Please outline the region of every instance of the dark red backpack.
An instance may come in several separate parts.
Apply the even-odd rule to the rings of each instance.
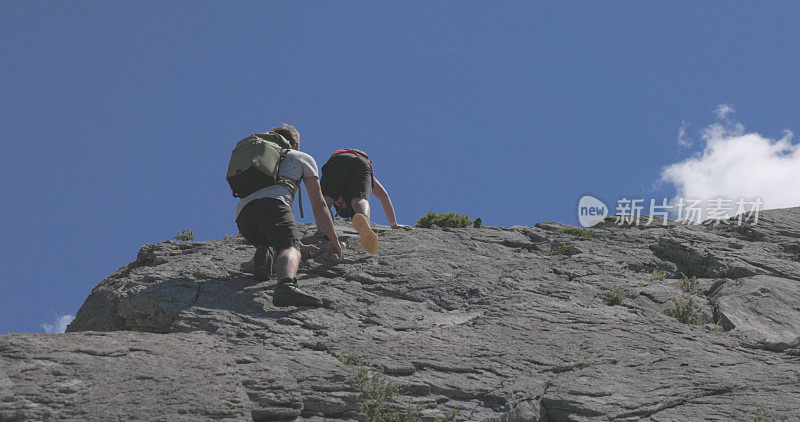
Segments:
[[[362,151],[353,149],[343,149],[335,151],[330,157],[329,160],[333,158],[338,155],[347,153],[359,156],[363,158],[368,162],[370,166],[370,170],[373,178],[373,184],[375,179],[374,174],[374,170],[372,166],[372,162],[369,159],[366,153]]]

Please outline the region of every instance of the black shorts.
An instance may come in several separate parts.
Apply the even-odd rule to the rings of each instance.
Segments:
[[[277,253],[290,247],[300,248],[300,240],[302,236],[296,225],[292,209],[280,200],[271,198],[265,198],[252,201],[243,208],[236,221],[240,233],[253,245],[274,247]]]
[[[340,196],[348,203],[355,198],[370,199],[374,181],[370,163],[364,158],[353,154],[345,153],[337,155],[329,160],[321,169],[321,177],[320,184],[323,195],[336,199]]]

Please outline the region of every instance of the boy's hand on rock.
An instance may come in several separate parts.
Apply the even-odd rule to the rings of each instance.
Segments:
[[[305,260],[311,258],[314,254],[320,250],[320,248],[316,246],[312,245],[306,245],[301,243],[300,245],[301,259]]]

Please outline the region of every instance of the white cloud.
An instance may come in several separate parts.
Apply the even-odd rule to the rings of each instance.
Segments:
[[[720,104],[715,108],[714,113],[719,119],[728,119],[728,115],[735,113],[735,112],[734,108],[730,105],[726,104]]]
[[[688,159],[668,166],[662,171],[661,180],[673,184],[677,191],[675,199],[682,198],[709,200],[715,198],[727,198],[736,201],[742,198],[749,200],[760,198],[765,202],[762,209],[800,206],[800,154],[800,145],[793,143],[793,133],[786,131],[780,139],[771,139],[754,132],[747,133],[742,124],[732,120],[733,108],[728,105],[720,105],[713,112],[722,120],[705,128],[701,133],[704,149]],[[726,215],[734,215],[734,209]]]
[[[42,327],[46,333],[64,333],[69,323],[73,321],[75,315],[64,315],[59,317],[55,320],[53,324],[43,323]]]
[[[682,147],[689,147],[693,146],[693,142],[687,134],[687,128],[688,126],[684,120],[679,128],[678,135],[678,144]]]

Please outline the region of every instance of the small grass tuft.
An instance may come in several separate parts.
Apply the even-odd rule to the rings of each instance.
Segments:
[[[584,228],[574,227],[567,228],[559,228],[558,231],[562,233],[569,234],[577,237],[586,238],[592,238],[592,233],[588,230]]]
[[[713,330],[715,331],[724,332],[725,330],[723,324],[722,318],[716,315],[713,319],[714,327],[713,325]]]
[[[191,230],[187,228],[181,232],[172,237],[175,239],[179,241],[189,241],[194,240],[196,236],[195,235]]]
[[[685,292],[691,294],[699,294],[701,289],[699,287],[696,276],[689,277],[684,274],[680,282],[680,288]]]
[[[626,298],[624,291],[620,287],[615,285],[608,290],[602,293],[601,297],[610,305],[619,305],[623,303]]]
[[[347,366],[351,369],[358,367],[366,366],[366,363],[358,356],[351,352],[347,354],[339,356],[338,358],[343,364]]]
[[[762,404],[760,404],[758,410],[754,413],[744,413],[738,410],[732,410],[732,415],[735,421],[740,422],[777,422],[779,419],[779,415],[766,409],[766,407]]]
[[[564,245],[559,245],[552,248],[548,254],[548,255],[552,256],[561,255],[569,256],[571,255],[571,251],[572,245],[570,244],[562,244]]]
[[[422,422],[419,409],[411,409],[410,403],[404,411],[393,410],[388,407],[389,403],[396,398],[399,388],[394,384],[390,382],[380,373],[372,370],[371,366],[353,353],[339,356],[339,360],[345,365],[354,377],[356,386],[362,395],[361,409],[367,416],[369,422]],[[459,411],[452,411],[443,418],[437,418],[436,421],[447,422],[455,422]]]
[[[731,278],[734,274],[734,270],[731,263],[725,259],[714,271],[714,272],[718,278]]]
[[[237,233],[236,235],[224,235],[222,239],[223,240],[231,240],[243,237],[241,233]]]
[[[437,213],[430,211],[419,219],[416,225],[419,228],[429,228],[434,224],[441,227],[461,228],[471,226],[473,222],[468,215],[460,215],[453,213]]]
[[[688,300],[681,297],[675,297],[673,300],[673,306],[664,309],[664,313],[675,318],[682,323],[692,325],[698,325],[701,323],[701,319],[693,297],[690,297]]]
[[[666,279],[668,273],[657,270],[659,269],[654,269],[651,273],[654,279],[660,280],[662,281]]]

